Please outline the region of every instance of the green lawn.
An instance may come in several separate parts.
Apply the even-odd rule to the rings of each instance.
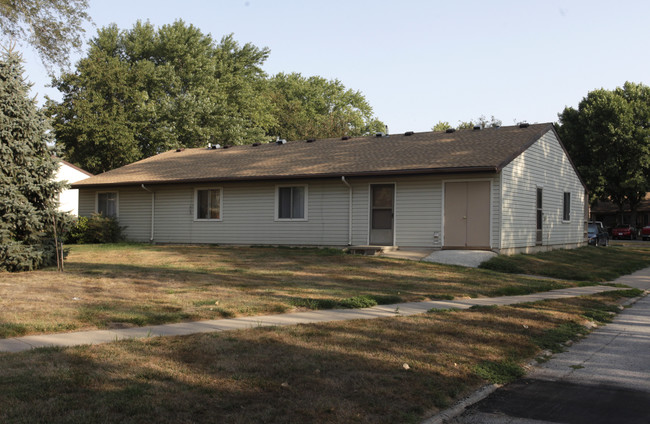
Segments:
[[[545,276],[570,280],[594,282],[604,282],[613,280],[620,276],[630,274],[638,270],[650,266],[650,243],[621,243],[615,242],[607,247],[595,247],[591,246],[570,250],[556,250],[532,255],[524,254],[509,256],[498,256],[481,265],[481,268],[508,273],[527,274]]]
[[[30,272],[0,274],[0,337],[103,328],[118,328],[195,320],[236,317],[325,308],[370,306],[376,303],[392,303],[423,300],[522,294],[573,286],[580,283],[559,280],[553,281],[509,275],[493,271],[385,258],[349,255],[333,249],[299,249],[259,247],[179,246],[154,246],[141,244],[71,246],[64,273],[58,273],[55,269]]]
[[[582,324],[589,320],[601,322],[611,319],[611,312],[618,312],[619,296],[639,294],[629,291],[514,306],[483,308],[461,311],[432,312],[416,316],[270,328],[257,328],[233,332],[127,341],[92,346],[42,349],[16,354],[0,354],[0,422],[69,424],[97,422],[150,423],[418,423],[488,382],[507,382],[523,374],[523,366],[543,349],[562,350],[564,341],[578,338],[588,330]]]

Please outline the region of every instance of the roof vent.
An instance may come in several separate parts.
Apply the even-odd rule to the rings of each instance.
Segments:
[[[528,128],[530,124],[525,122],[521,122],[523,123],[519,123],[519,128]]]
[[[306,142],[309,143],[315,142],[317,140],[314,138],[309,138],[311,139],[307,139]]]
[[[176,152],[181,152],[185,149],[183,148],[178,148],[177,147]]]
[[[456,131],[454,128],[449,128],[444,132],[448,133],[452,133]]]
[[[410,136],[414,134],[414,132],[412,131],[408,131],[404,133],[404,136]]]
[[[343,140],[348,140],[352,137],[348,136],[344,136],[340,139]]]
[[[477,125],[473,127],[473,131],[474,130],[476,131],[481,130],[481,126],[479,125]]]
[[[256,147],[261,145],[261,143],[254,143],[253,142],[252,147]]]
[[[225,145],[221,148],[226,149],[227,149],[231,147],[231,145]]]
[[[374,135],[379,138],[381,137],[384,137],[385,135],[386,134],[382,132],[378,132]]]

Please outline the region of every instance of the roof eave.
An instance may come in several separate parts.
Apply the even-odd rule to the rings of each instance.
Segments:
[[[436,168],[385,170],[357,172],[339,172],[315,174],[269,175],[242,177],[197,178],[168,180],[145,180],[103,183],[82,184],[76,183],[70,186],[74,189],[99,188],[125,186],[156,185],[168,185],[202,183],[225,182],[250,181],[283,180],[296,179],[316,179],[348,177],[373,177],[407,175],[424,175],[447,174],[472,173],[496,173],[501,170],[495,166],[476,166],[474,167],[460,167]]]

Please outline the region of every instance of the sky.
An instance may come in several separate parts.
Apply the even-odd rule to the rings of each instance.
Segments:
[[[454,125],[461,121],[494,116],[506,126],[525,121],[530,123],[555,122],[558,114],[567,106],[576,107],[589,91],[600,88],[613,89],[628,81],[649,84],[650,1],[494,0],[490,1],[340,0],[313,1],[307,0],[89,0],[89,11],[95,26],[87,26],[86,39],[94,37],[98,28],[115,23],[122,29],[130,29],[137,20],[148,21],[158,27],[181,19],[217,39],[232,32],[240,44],[251,43],[259,47],[268,47],[271,53],[263,69],[269,74],[297,72],[305,76],[319,75],[328,79],[338,79],[348,88],[362,92],[378,118],[388,125],[390,133],[429,131],[436,122],[446,121]],[[45,94],[58,101],[61,97],[57,90],[47,86],[50,80],[38,58],[28,49],[24,49],[26,77],[34,84],[33,93],[42,104]],[[73,65],[84,53],[73,55]]]

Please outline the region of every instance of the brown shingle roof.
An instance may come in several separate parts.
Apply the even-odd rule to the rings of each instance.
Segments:
[[[416,133],[412,135],[392,135],[385,137],[361,137],[344,140],[340,138],[317,140],[313,142],[295,141],[280,145],[273,143],[255,146],[247,145],[218,149],[197,148],[166,152],[75,183],[74,188],[101,186],[244,180],[303,178],[317,178],[337,176],[347,176],[474,172],[497,172],[553,127],[549,123],[529,125],[526,129],[517,126],[471,130],[460,130],[453,133],[437,132]]]

